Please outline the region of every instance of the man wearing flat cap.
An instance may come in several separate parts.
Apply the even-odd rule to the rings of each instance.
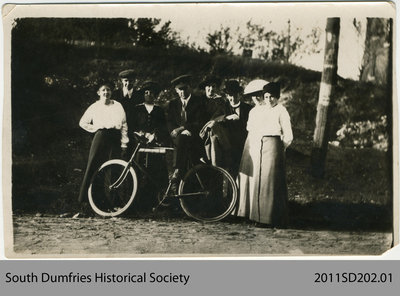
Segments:
[[[243,149],[247,134],[246,126],[250,111],[252,106],[241,101],[243,89],[237,80],[229,80],[225,82],[225,86],[223,90],[226,96],[226,100],[223,109],[223,114],[214,119],[215,123],[210,130],[210,138],[211,160],[214,165],[226,168],[235,177],[237,174]]]
[[[132,69],[126,69],[128,70],[121,71],[118,75],[122,86],[116,94],[115,100],[119,102],[123,107],[125,111],[126,115],[126,119],[128,126],[128,135],[130,141],[128,147],[128,151],[132,150],[134,143],[134,139],[132,136],[132,121],[135,117],[134,112],[134,107],[138,104],[143,103],[143,97],[137,89],[136,90],[137,85],[136,72]]]
[[[191,75],[182,75],[172,80],[171,83],[177,93],[178,97],[169,103],[167,114],[168,127],[170,132],[171,137],[176,147],[174,154],[174,173],[172,177],[173,182],[179,181],[183,176],[184,171],[187,165],[187,162],[190,156],[195,163],[201,156],[203,151],[201,140],[199,136],[199,132],[204,122],[204,103],[200,98],[192,94],[191,83]]]
[[[123,71],[119,73],[119,77],[122,85],[122,87],[116,99],[118,101],[122,104],[127,113],[127,109],[125,107],[139,104],[143,102],[143,98],[141,97],[136,89],[137,80],[136,79],[136,74],[134,70],[133,69],[129,69]]]

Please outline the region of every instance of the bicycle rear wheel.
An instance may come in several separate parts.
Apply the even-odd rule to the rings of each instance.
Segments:
[[[93,176],[88,191],[89,202],[94,212],[101,216],[108,217],[114,217],[120,215],[128,209],[134,200],[137,190],[137,177],[134,169],[130,167],[121,183],[120,181],[117,185],[116,182],[120,177],[124,169],[129,164],[125,161],[117,159],[113,159],[106,162],[99,168]]]
[[[213,222],[221,220],[231,213],[236,204],[237,196],[237,187],[233,179],[229,173],[222,168],[209,165],[200,164],[192,168],[185,176],[181,182],[179,188],[180,201],[182,208],[187,215],[195,219],[206,222]]]

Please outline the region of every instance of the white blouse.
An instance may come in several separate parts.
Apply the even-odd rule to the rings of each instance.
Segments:
[[[272,136],[280,136],[283,142],[285,147],[288,147],[291,143],[293,139],[293,135],[291,126],[290,117],[285,107],[279,104],[275,105],[277,106],[271,108],[269,105],[260,105],[256,106],[251,110],[249,114],[249,118],[247,124],[247,130],[249,131],[249,135],[253,137]]]
[[[89,132],[93,133],[100,129],[116,129],[121,130],[121,147],[126,148],[129,141],[127,134],[128,129],[126,121],[126,117],[125,112],[121,104],[113,100],[111,100],[110,104],[106,105],[102,101],[97,101],[88,107],[88,108],[83,115],[79,123],[80,127],[84,129]]]
[[[154,108],[154,104],[148,104],[144,103],[144,105],[148,113],[150,114]]]

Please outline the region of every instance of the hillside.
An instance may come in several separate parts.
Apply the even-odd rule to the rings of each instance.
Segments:
[[[67,45],[63,43],[45,43],[13,38],[12,59],[13,199],[13,208],[28,211],[50,211],[60,213],[76,209],[75,201],[85,166],[91,137],[77,126],[83,111],[96,99],[95,85],[101,79],[112,80],[118,88],[117,73],[123,69],[134,68],[142,81],[150,78],[160,82],[164,89],[159,101],[161,105],[173,97],[174,93],[168,82],[179,74],[190,73],[196,82],[211,71],[224,79],[239,79],[243,87],[251,80],[257,78],[280,81],[283,87],[282,102],[286,105],[291,116],[295,139],[294,144],[288,154],[289,195],[293,207],[315,202],[330,202],[336,204],[356,203],[382,206],[388,210],[391,204],[391,159],[386,151],[391,119],[391,100],[385,87],[348,80],[339,79],[332,104],[331,141],[340,141],[341,147],[330,147],[328,155],[327,177],[323,180],[314,180],[307,173],[321,73],[307,70],[293,65],[277,63],[267,63],[262,60],[249,59],[236,56],[214,56],[185,47],[172,46],[167,48],[147,47],[126,47]],[[353,146],[368,148],[354,151]],[[342,130],[342,134],[336,135],[337,130]]]

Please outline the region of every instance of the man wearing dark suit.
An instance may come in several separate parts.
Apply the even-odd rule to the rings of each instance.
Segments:
[[[139,91],[136,89],[137,85],[137,81],[135,72],[131,69],[121,71],[118,76],[119,76],[122,87],[116,94],[115,100],[121,103],[126,113],[127,107],[134,106],[138,104],[143,103],[143,96],[141,96]]]
[[[202,99],[192,94],[192,90],[190,86],[191,76],[187,75],[176,77],[171,83],[179,97],[170,102],[167,113],[168,113],[167,121],[171,137],[176,147],[174,154],[174,173],[172,177],[172,181],[176,182],[181,179],[186,168],[189,157],[195,162],[201,157],[203,148],[199,134],[200,129],[205,124],[204,115],[204,103]]]
[[[122,87],[116,92],[115,99],[117,101],[123,106],[126,115],[126,119],[128,127],[128,135],[129,139],[128,150],[128,155],[132,149],[135,142],[132,136],[132,121],[135,117],[134,113],[134,107],[138,104],[143,103],[143,97],[142,93],[137,90],[137,83],[136,74],[133,69],[128,69],[120,72],[118,76],[119,76]]]
[[[211,136],[210,138],[212,150],[212,160],[213,164],[228,169],[233,176],[236,176],[239,167],[244,145],[247,135],[247,130],[246,128],[250,110],[252,109],[252,106],[240,101],[243,90],[238,81],[234,80],[228,80],[225,84],[225,88],[223,89],[227,99],[224,105],[223,115],[219,116],[214,119],[215,124],[211,128]]]

